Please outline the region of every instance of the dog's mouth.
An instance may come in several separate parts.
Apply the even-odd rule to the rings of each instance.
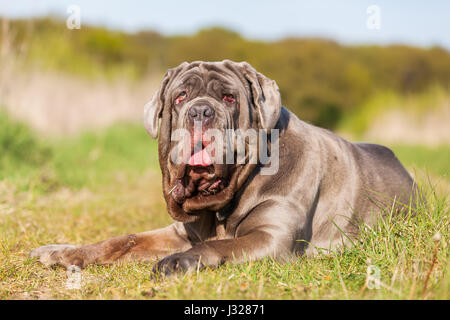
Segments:
[[[181,178],[177,179],[175,185],[171,191],[171,195],[178,204],[185,203],[186,199],[198,196],[206,197],[217,194],[224,189],[228,184],[227,178],[218,176],[215,171],[215,165],[201,166],[196,165],[196,166],[187,165],[185,169],[186,171],[185,175]]]
[[[171,195],[177,204],[183,204],[187,199],[197,197],[206,197],[218,194],[220,192],[226,188],[228,184],[227,171],[226,165],[222,164],[217,164],[214,160],[214,149],[211,150],[207,147],[211,144],[200,141],[197,141],[197,148],[194,148],[195,143],[191,147],[191,155],[187,163],[179,165],[175,184],[171,190]]]

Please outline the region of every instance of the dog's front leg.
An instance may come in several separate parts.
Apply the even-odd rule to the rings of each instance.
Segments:
[[[292,257],[292,253],[296,243],[295,234],[295,230],[299,225],[304,224],[304,219],[300,214],[293,212],[284,205],[276,206],[269,206],[265,205],[255,209],[240,225],[236,233],[236,238],[230,239],[216,240],[206,241],[195,245],[187,251],[173,254],[159,261],[153,268],[153,272],[168,275],[181,271],[191,271],[196,270],[205,266],[215,267],[226,262],[234,262],[238,263],[247,261],[256,260],[266,257],[272,257],[278,259],[282,259]]]
[[[156,258],[163,257],[171,253],[189,249],[191,246],[190,242],[178,231],[176,224],[173,224],[168,227],[146,232],[116,237],[93,244],[82,246],[66,245],[62,244],[56,245],[49,245],[38,248],[30,252],[30,256],[39,259],[44,265],[60,265],[66,267],[73,265],[83,268],[89,264],[109,264],[119,260],[130,260],[147,261]]]

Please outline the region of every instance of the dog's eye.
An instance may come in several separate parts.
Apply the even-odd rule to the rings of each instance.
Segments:
[[[181,92],[175,100],[175,104],[177,105],[187,97],[187,93],[184,91],[182,92]]]
[[[234,103],[235,101],[235,99],[233,95],[231,94],[224,94],[223,97],[223,101],[225,101],[229,103]]]

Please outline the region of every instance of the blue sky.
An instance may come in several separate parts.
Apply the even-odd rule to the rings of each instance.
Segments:
[[[181,1],[167,0],[149,1],[129,0],[124,1],[108,0],[0,0],[0,14],[12,17],[25,17],[52,14],[57,14],[64,17],[68,16],[67,9],[70,4],[77,4],[81,9],[81,23],[100,25],[127,31],[135,31],[143,29],[152,29],[167,35],[192,33],[201,28],[214,25],[225,26],[238,32],[247,38],[254,39],[272,40],[290,36],[324,37],[351,44],[370,43],[384,44],[403,43],[428,47],[434,45],[439,45],[450,49],[450,1],[440,0],[419,1],[393,0],[389,1],[343,0],[338,1],[264,0],[230,0],[226,1],[206,0],[189,0]],[[368,5],[378,5],[381,11],[381,29],[372,31],[365,26],[369,16],[366,12]]]

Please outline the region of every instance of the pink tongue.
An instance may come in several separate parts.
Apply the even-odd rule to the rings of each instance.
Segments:
[[[188,163],[191,166],[207,166],[212,165],[212,161],[207,151],[206,152],[206,148],[205,148],[191,156]]]

